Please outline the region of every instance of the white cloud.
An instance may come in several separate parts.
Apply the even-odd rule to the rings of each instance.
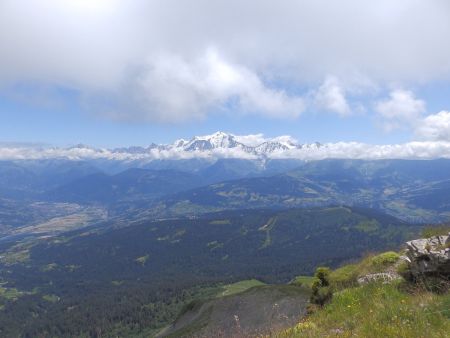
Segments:
[[[254,147],[258,146],[266,142],[272,141],[273,142],[278,142],[286,144],[299,144],[298,140],[289,135],[283,135],[271,138],[269,137],[265,137],[264,134],[260,133],[259,134],[241,135],[233,135],[233,136],[236,141],[241,143],[247,146]]]
[[[238,147],[232,148],[217,148],[206,151],[185,151],[181,148],[171,147],[149,149],[141,153],[107,150],[109,149],[96,149],[87,147],[57,148],[11,145],[0,145],[0,160],[60,159],[81,160],[94,160],[98,159],[120,161],[137,161],[148,162],[154,160],[169,159],[173,160],[199,158],[214,160],[220,158],[263,159],[283,159],[320,160],[329,158],[342,159],[364,159],[368,160],[385,159],[423,159],[450,158],[450,141],[422,141],[388,145],[375,145],[353,142],[346,142],[328,143],[321,145],[314,144],[304,145],[299,148],[293,147],[287,150],[277,150],[273,152],[267,153],[262,156]],[[262,140],[261,135],[249,135],[247,136],[236,136],[241,141],[247,140],[258,142]],[[295,140],[288,136],[282,136],[271,140],[295,142]],[[256,146],[249,143],[243,143],[249,146]],[[271,139],[263,139],[266,141]]]
[[[416,134],[420,137],[424,139],[438,141],[450,141],[450,112],[446,111],[440,111],[442,112],[425,117],[418,125],[416,129]]]
[[[108,107],[112,116],[146,120],[171,121],[203,117],[211,110],[225,107],[236,94],[241,109],[270,116],[297,116],[303,102],[279,89],[287,84],[307,89],[317,85],[329,74],[333,74],[344,84],[355,72],[382,86],[394,82],[406,85],[450,78],[450,44],[443,43],[450,35],[449,4],[447,0],[423,1],[399,0],[362,1],[358,0],[328,1],[321,0],[289,1],[250,0],[246,1],[230,0],[151,1],[141,0],[126,1],[110,0],[1,0],[0,6],[0,88],[9,88],[18,83],[31,82],[37,85],[71,88],[89,98],[89,103],[115,98],[120,102]],[[331,86],[326,92],[324,105],[341,114],[348,112],[342,87]],[[213,67],[203,53],[210,46],[216,46],[218,53],[217,66],[223,63],[239,78],[223,78],[208,89],[213,80],[207,77],[222,76],[218,68]]]
[[[375,110],[379,115],[383,126],[386,131],[391,131],[397,129],[409,128],[415,126],[425,111],[425,101],[415,98],[413,92],[400,89],[391,91],[389,99],[380,101],[376,103]]]
[[[345,91],[341,84],[337,78],[333,76],[328,76],[320,87],[315,95],[315,102],[318,107],[329,111],[334,112],[342,116],[347,116],[351,114],[351,110],[345,96]]]
[[[224,60],[214,48],[208,48],[205,53],[192,60],[186,60],[177,55],[166,53],[161,53],[148,60],[145,69],[131,77],[126,84],[122,94],[126,97],[125,108],[114,113],[115,118],[128,120],[129,119],[169,122],[175,122],[204,117],[209,111],[222,109],[226,109],[231,104],[234,111],[240,113],[256,113],[276,118],[297,117],[304,109],[303,98],[290,96],[282,90],[270,88],[264,84],[260,77],[249,69],[241,65],[233,64]],[[123,101],[125,97],[118,95]]]
[[[257,146],[267,141],[267,138],[264,137],[264,134],[260,133],[256,134],[244,135],[233,135],[236,141],[249,146]]]

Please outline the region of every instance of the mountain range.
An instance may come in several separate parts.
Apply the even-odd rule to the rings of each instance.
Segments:
[[[354,142],[320,143],[301,143],[289,136],[282,136],[271,138],[264,138],[261,134],[241,136],[219,131],[210,135],[196,136],[188,140],[180,139],[170,144],[158,144],[152,143],[147,147],[135,146],[109,149],[105,148],[97,148],[86,145],[80,144],[66,148],[11,144],[0,144],[0,160],[33,160],[52,159],[87,160],[118,162],[131,166],[143,166],[154,161],[197,159],[210,161],[214,161],[221,158],[231,158],[255,160],[263,164],[270,159],[316,160],[333,158],[352,159],[425,159],[450,158],[450,142],[441,141],[415,142],[389,145],[383,144],[374,145]]]
[[[0,161],[0,321],[0,336],[100,336],[97,330],[107,332],[106,336],[151,336],[175,319],[199,294],[214,292],[223,283],[255,278],[270,283],[286,282],[299,274],[310,274],[317,265],[337,266],[370,251],[391,249],[418,234],[426,222],[442,222],[450,220],[450,159],[372,159],[344,158],[312,160],[283,154],[333,154],[334,145],[301,145],[288,137],[262,141],[258,138],[220,133],[178,141],[170,145],[152,145],[147,148],[134,147],[110,150],[96,149],[81,145],[66,149],[63,157],[58,148],[41,149],[48,157],[31,156]]]

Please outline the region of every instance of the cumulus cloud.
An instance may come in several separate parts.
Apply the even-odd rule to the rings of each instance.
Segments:
[[[415,98],[413,92],[405,90],[398,89],[391,92],[388,99],[377,102],[375,106],[375,110],[379,115],[383,126],[386,131],[391,131],[396,129],[409,128],[415,126],[425,111],[425,101]]]
[[[315,102],[318,107],[329,111],[334,112],[342,116],[347,116],[351,114],[351,110],[349,105],[345,96],[345,91],[337,78],[333,76],[328,76],[324,82],[319,88],[315,96]]]
[[[128,1],[108,0],[1,0],[0,8],[0,89],[24,82],[68,88],[79,91],[89,105],[107,100],[109,116],[143,120],[172,121],[203,117],[209,112],[223,109],[237,100],[239,110],[271,116],[297,116],[302,107],[302,100],[296,96],[292,97],[279,88],[290,86],[301,88],[318,87],[327,74],[333,74],[345,83],[350,74],[359,73],[377,83],[399,82],[408,84],[446,78],[450,75],[450,45],[441,43],[450,36],[449,4],[447,0],[425,1],[398,0],[362,1],[358,0],[330,1],[319,0],[289,1],[250,0],[246,1],[229,0],[153,1],[139,0]],[[343,88],[332,83],[325,84],[321,101],[325,107],[340,114],[348,113]],[[232,70],[233,77],[216,82],[210,79],[221,75],[219,65]],[[217,48],[217,61],[212,60],[205,51],[210,45]]]
[[[416,133],[420,138],[429,140],[442,141],[450,141],[450,112],[446,111],[442,111],[438,113],[430,115],[424,118],[418,125],[416,129]]]
[[[123,91],[127,99],[126,104],[130,104],[130,98],[133,109],[129,109],[115,113],[115,118],[128,119],[145,119],[166,122],[182,121],[194,118],[202,118],[211,110],[224,109],[231,104],[234,111],[246,113],[257,113],[277,118],[296,117],[304,110],[304,103],[302,98],[288,95],[285,91],[266,86],[258,75],[246,67],[225,61],[214,48],[208,48],[205,53],[192,60],[186,60],[175,54],[162,53],[148,60],[144,69],[129,80]]]

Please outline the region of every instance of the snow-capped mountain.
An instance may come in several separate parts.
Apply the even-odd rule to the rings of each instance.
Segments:
[[[181,145],[182,149],[186,151],[208,151],[213,149],[224,148],[228,149],[231,148],[236,148],[245,149],[246,147],[245,145],[236,141],[234,135],[221,132],[217,132],[211,135],[201,136],[197,136],[186,142]]]
[[[297,144],[295,140],[288,136],[277,137],[277,138],[267,140],[258,145],[254,146],[247,145],[237,140],[240,137],[220,131],[210,135],[196,136],[189,141],[183,140],[178,140],[171,146],[174,148],[189,152],[196,151],[210,151],[216,149],[238,149],[247,153],[255,155],[265,155],[269,153],[291,149],[301,148],[301,145]]]
[[[262,134],[250,135],[236,135],[219,131],[210,135],[196,136],[188,140],[180,139],[170,144],[157,144],[153,143],[145,147],[124,147],[112,149],[90,147],[82,144],[66,148],[10,144],[12,145],[0,145],[0,160],[28,160],[51,159],[57,158],[73,160],[81,160],[85,159],[118,161],[130,163],[138,161],[141,165],[156,160],[175,160],[198,159],[212,161],[220,159],[234,159],[257,160],[263,163],[267,160],[283,159],[306,160],[319,160],[329,158],[356,159],[421,159],[450,158],[450,142],[441,141],[431,142],[411,142],[402,144],[382,145],[374,145],[354,142],[318,143],[301,144],[290,136],[283,136],[272,138],[265,138]]]
[[[114,152],[136,154],[147,154],[153,151],[171,151],[192,153],[225,152],[232,155],[232,151],[236,151],[236,155],[244,153],[256,156],[265,156],[271,153],[294,149],[301,149],[302,145],[298,144],[296,140],[289,136],[283,136],[270,139],[266,139],[257,145],[247,145],[240,141],[242,137],[220,131],[210,135],[196,136],[189,140],[179,139],[172,144],[162,145],[152,144],[146,148],[141,147],[118,148],[111,150]]]

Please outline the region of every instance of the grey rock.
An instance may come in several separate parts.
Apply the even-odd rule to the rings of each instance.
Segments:
[[[441,275],[445,277],[450,277],[450,250],[449,246],[450,240],[450,232],[448,235],[440,236],[434,236],[430,238],[413,240],[406,243],[407,247],[406,256],[407,256],[411,272],[414,276],[425,275]]]
[[[397,273],[389,272],[384,272],[380,273],[375,273],[366,275],[361,277],[357,280],[360,285],[368,284],[374,282],[381,282],[384,284],[388,284],[395,280],[401,279],[401,278]]]

